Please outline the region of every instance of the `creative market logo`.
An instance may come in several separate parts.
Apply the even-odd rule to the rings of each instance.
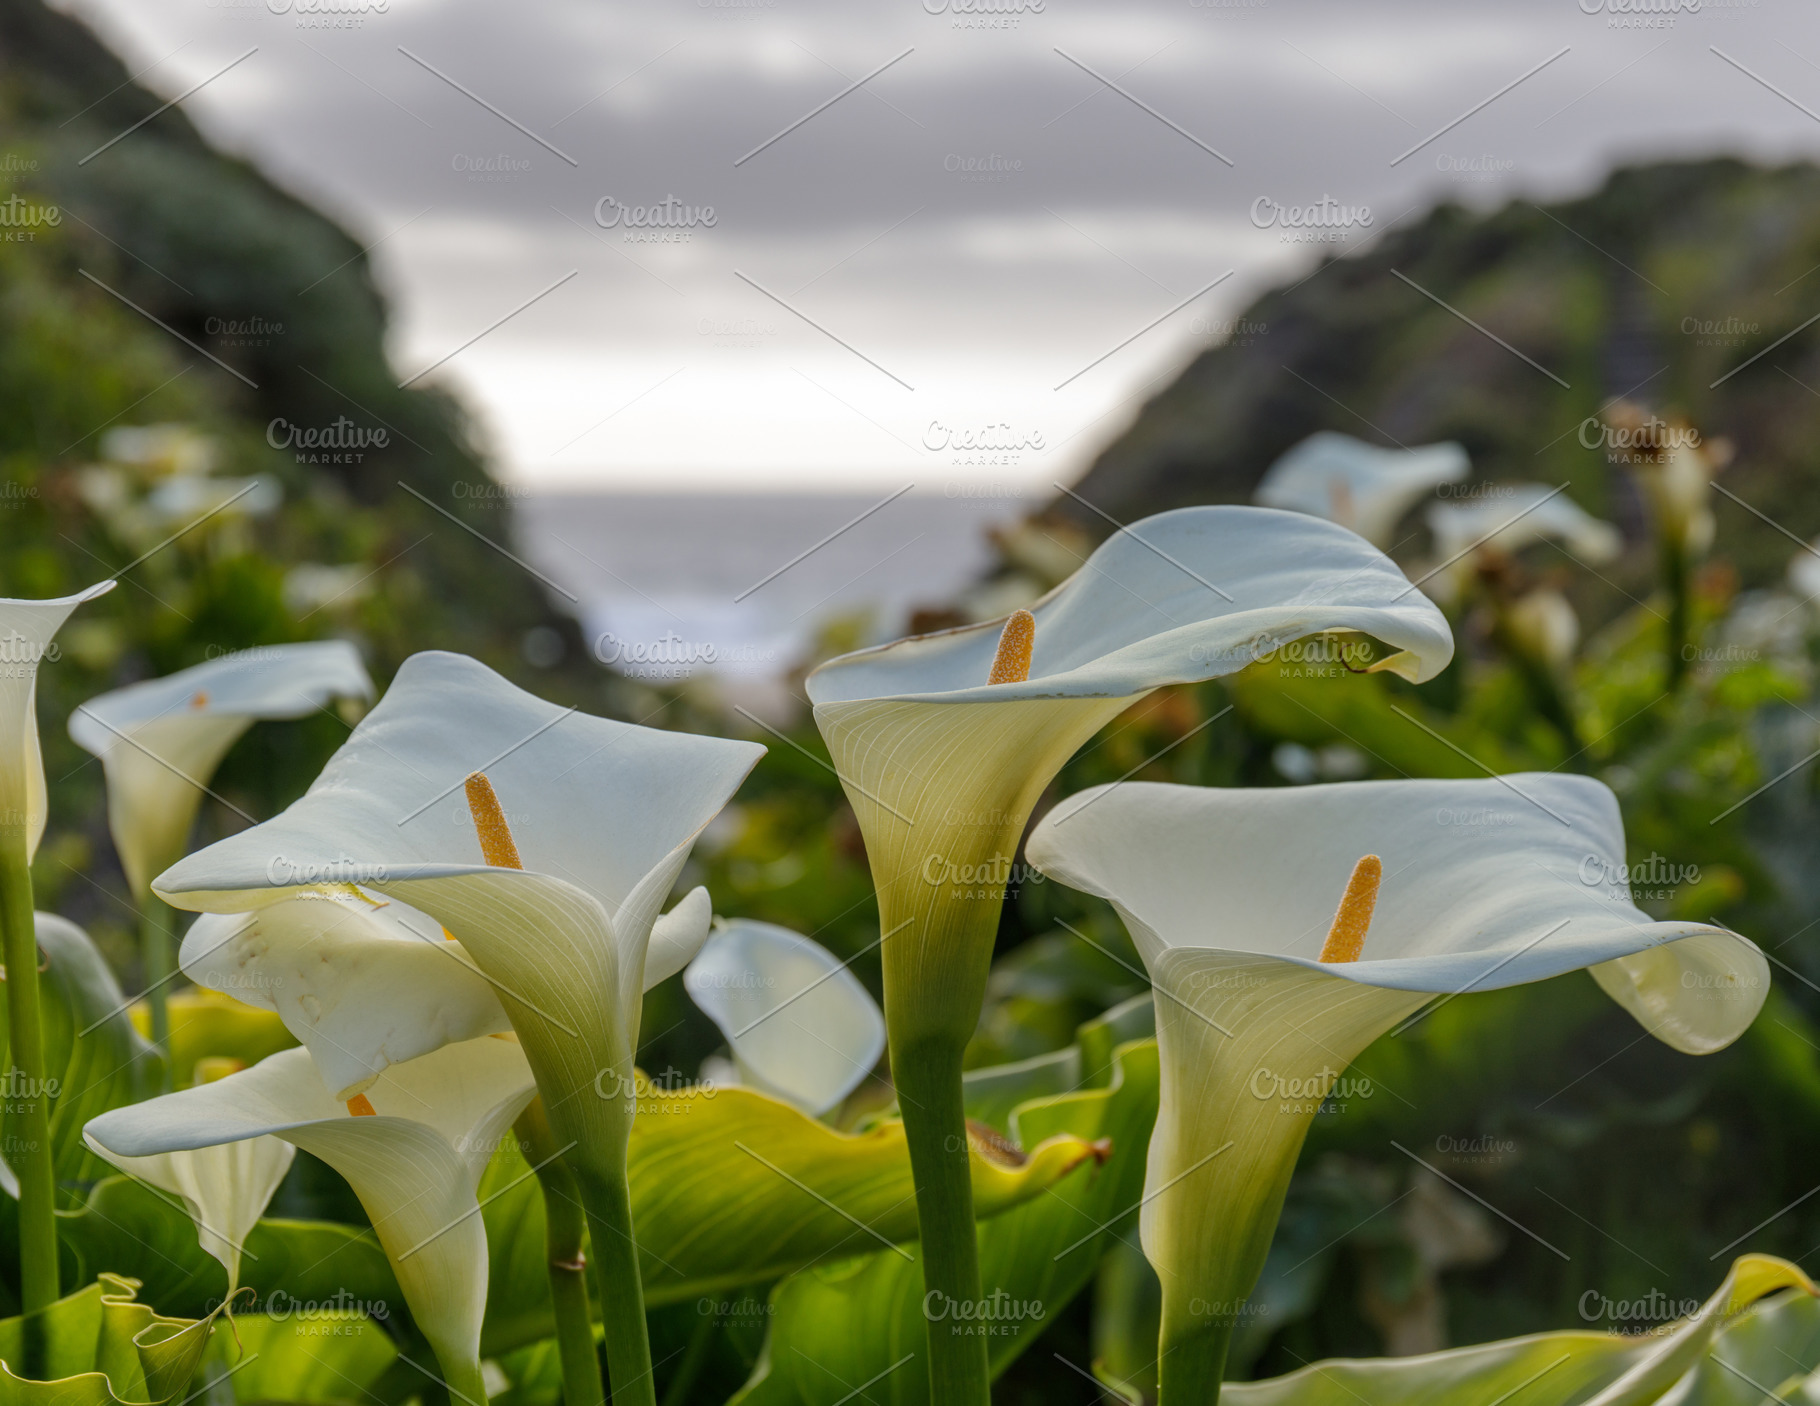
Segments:
[[[295,27],[302,29],[341,29],[348,30],[364,28],[367,14],[382,14],[388,11],[391,0],[265,0],[267,10],[276,17],[291,13],[295,18]]]
[[[62,223],[62,211],[55,204],[41,204],[25,199],[16,192],[0,203],[0,242],[17,243],[35,242],[36,233],[39,228],[55,228]]]
[[[691,206],[670,195],[652,205],[628,205],[610,194],[601,196],[594,206],[594,221],[601,229],[621,229],[625,243],[689,243],[696,229],[709,229],[718,225],[718,217],[713,206]]]
[[[1040,430],[1017,430],[1008,421],[971,426],[951,426],[938,419],[930,422],[922,438],[924,448],[932,452],[947,452],[954,456],[951,463],[972,467],[1010,467],[1019,464],[1022,453],[1042,451],[1047,446]]]
[[[1046,0],[922,0],[923,11],[930,16],[949,15],[951,29],[1014,29],[1019,27],[1023,15],[1045,13]]]
[[[1705,0],[1577,0],[1581,13],[1588,16],[1606,14],[1608,28],[1633,29],[1665,29],[1674,27],[1676,16],[1680,14],[1699,14]]]
[[[1369,206],[1350,206],[1335,201],[1331,196],[1324,194],[1318,200],[1306,205],[1285,205],[1267,195],[1256,197],[1250,208],[1251,223],[1258,229],[1279,229],[1279,243],[1330,243],[1345,242],[1353,229],[1368,229],[1374,221]]]

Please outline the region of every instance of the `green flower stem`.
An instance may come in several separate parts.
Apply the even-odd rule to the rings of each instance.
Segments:
[[[983,1336],[955,1334],[952,1308],[976,1310],[981,1294],[961,1082],[962,1054],[980,1019],[1006,885],[1026,822],[1047,782],[1083,742],[1136,700],[1049,698],[1005,703],[933,705],[888,699],[817,705],[815,716],[862,830],[879,905],[885,1012],[893,1072],[912,1161],[927,1303],[948,1305],[950,1316],[928,1322],[933,1406],[987,1406],[991,1392],[987,1346]]]
[[[596,1351],[586,1283],[583,1247],[586,1224],[575,1176],[558,1153],[558,1144],[550,1129],[541,1099],[534,1100],[514,1126],[537,1172],[545,1208],[547,1262],[563,1377],[565,1406],[601,1406],[605,1393],[599,1358]]]
[[[1193,1315],[1171,1295],[1165,1294],[1159,1350],[1158,1406],[1217,1406],[1234,1323],[1230,1316]]]
[[[12,1067],[24,1093],[8,1102],[14,1110],[8,1121],[20,1134],[7,1155],[21,1186],[18,1206],[22,1311],[28,1317],[49,1308],[59,1297],[58,1249],[54,1217],[55,1184],[50,1135],[50,1110],[44,1093],[47,1075],[40,1008],[38,958],[27,835],[23,826],[0,827],[0,953],[4,958]]]
[[[164,1058],[163,1087],[167,1091],[173,1086],[170,1054],[168,998],[174,971],[174,962],[171,925],[173,914],[169,906],[155,894],[148,892],[141,901],[141,954],[151,1019],[153,1041]]]
[[[613,1406],[656,1406],[655,1383],[646,1326],[642,1282],[630,1203],[629,1183],[623,1169],[614,1174],[577,1163],[572,1166],[590,1230]]]
[[[891,1069],[900,1100],[917,1201],[928,1335],[931,1400],[937,1406],[989,1406],[989,1362],[985,1337],[965,1331],[976,1325],[953,1309],[960,1304],[977,1304],[982,1297],[973,1211],[970,1165],[962,1098],[962,1044],[949,1040],[930,1040],[905,1048],[893,1041]],[[938,1315],[930,1304],[948,1308]]]
[[[1692,565],[1690,554],[1680,542],[1665,537],[1661,546],[1661,568],[1663,580],[1669,599],[1669,614],[1666,630],[1665,661],[1668,687],[1671,691],[1679,686],[1688,671],[1684,648],[1689,641],[1691,632],[1691,614]]]
[[[445,1384],[449,1390],[449,1406],[487,1406],[488,1396],[483,1373],[477,1363],[471,1366],[464,1364],[450,1373],[450,1378]]]

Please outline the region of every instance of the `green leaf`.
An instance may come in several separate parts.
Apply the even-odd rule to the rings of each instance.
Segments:
[[[86,1185],[114,1170],[90,1152],[80,1137],[84,1124],[107,1110],[150,1097],[160,1090],[163,1060],[154,1047],[136,1032],[128,1015],[126,999],[101,953],[79,927],[53,915],[38,913],[36,938],[48,964],[42,979],[42,1015],[47,1069],[60,1081],[51,1119],[53,1159],[63,1205],[77,1200]]]
[[[1251,1383],[1228,1383],[1220,1393],[1223,1406],[1475,1406],[1494,1401],[1519,1400],[1525,1406],[1649,1406],[1692,1377],[1676,1406],[1757,1401],[1763,1396],[1744,1381],[1722,1382],[1731,1373],[1713,1363],[1749,1361],[1772,1391],[1795,1367],[1806,1377],[1819,1334],[1813,1285],[1795,1265],[1766,1255],[1739,1257],[1714,1296],[1697,1313],[1663,1335],[1625,1335],[1572,1331],[1545,1333],[1414,1357],[1320,1362],[1284,1377]],[[1801,1309],[1773,1303],[1766,1314],[1737,1317],[1760,1300],[1789,1288],[1803,1290]],[[1807,1355],[1798,1359],[1785,1355],[1791,1336]]]
[[[1265,662],[1223,680],[1248,726],[1262,735],[1317,747],[1337,741],[1351,743],[1386,768],[1409,777],[1462,778],[1523,770],[1534,758],[1484,730],[1464,734],[1460,722],[1435,714],[1418,701],[1413,693],[1379,675],[1346,679],[1341,687],[1331,678],[1295,677],[1294,667]]]
[[[1102,1246],[1113,1236],[1134,1237],[1149,1138],[1156,1114],[1159,1071],[1156,1044],[1150,1040],[1123,1044],[1113,1054],[1111,1084],[1020,1104],[1012,1121],[1017,1136],[1030,1141],[1066,1132],[1083,1139],[1110,1139],[1112,1153],[1104,1166],[1078,1169],[1044,1195],[978,1226],[981,1277],[995,1316],[985,1322],[993,1371],[1000,1372],[1038,1337],[1047,1323],[1093,1276]],[[832,1406],[866,1382],[868,1399],[900,1406],[920,1406],[928,1400],[922,1272],[912,1246],[908,1257],[887,1251],[799,1272],[782,1281],[771,1293],[773,1319],[764,1358],[735,1400],[736,1406]]]
[[[80,1210],[58,1214],[61,1243],[78,1260],[78,1279],[109,1271],[138,1281],[144,1299],[166,1313],[200,1317],[215,1309],[226,1289],[226,1275],[220,1263],[202,1251],[193,1222],[183,1208],[143,1184],[116,1174],[97,1184]],[[384,1305],[388,1313],[404,1313],[403,1299],[387,1261],[371,1232],[336,1223],[265,1219],[246,1238],[241,1284],[255,1292],[254,1306],[279,1310],[299,1302],[337,1302],[338,1293],[369,1305]]]
[[[200,988],[172,994],[167,1003],[170,1026],[170,1054],[174,1084],[181,1089],[195,1082],[196,1063],[204,1058],[231,1059],[244,1068],[297,1043],[276,1012],[254,1007],[222,993]],[[150,1006],[140,1000],[129,1011],[134,1027],[142,1037],[149,1037],[151,1023]]]
[[[639,1231],[646,1303],[654,1307],[773,1279],[809,1263],[915,1237],[914,1192],[902,1123],[888,1118],[859,1133],[839,1132],[789,1105],[744,1087],[657,1091],[644,1087],[628,1154],[633,1215]],[[545,1265],[541,1192],[516,1143],[509,1139],[495,1156],[480,1187],[491,1257],[488,1312],[482,1350],[495,1355],[553,1333]],[[976,1213],[986,1219],[1033,1199],[1097,1155],[1092,1138],[1060,1124],[1033,1138],[1026,1129],[1027,1156],[1009,1157],[1002,1150],[977,1141],[972,1149]]]
[[[236,1314],[230,1331],[218,1332],[204,1365],[205,1378],[214,1384],[228,1378],[234,1399],[239,1402],[346,1403],[367,1406],[374,1400],[368,1389],[395,1361],[399,1352],[381,1325],[361,1312],[304,1308],[278,1315]]]
[[[14,1374],[11,1364],[20,1362],[26,1351],[26,1327],[19,1317],[0,1322],[0,1406],[117,1406],[121,1403],[162,1403],[186,1389],[208,1347],[214,1317],[192,1320],[163,1317],[136,1299],[137,1282],[104,1274],[95,1283],[52,1304],[34,1330],[40,1332],[46,1380],[29,1380]]]

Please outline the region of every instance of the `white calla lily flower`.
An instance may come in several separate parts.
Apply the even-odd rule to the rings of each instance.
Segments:
[[[472,658],[426,652],[406,660],[390,688],[299,801],[275,818],[189,856],[158,877],[154,890],[177,906],[219,913],[261,909],[300,889],[347,883],[403,900],[449,930],[493,988],[520,1038],[591,1215],[612,1372],[643,1382],[650,1367],[624,1163],[637,1094],[633,1063],[646,984],[681,969],[706,937],[712,913],[705,894],[683,900],[671,922],[659,927],[659,913],[701,831],[724,805],[765,750],[751,743],[643,728],[562,708],[527,694]]]
[[[86,1124],[85,1138],[112,1160],[173,1157],[198,1150],[276,1137],[318,1156],[345,1177],[366,1209],[419,1329],[433,1347],[453,1389],[478,1403],[486,1399],[478,1355],[488,1276],[487,1246],[475,1192],[486,1164],[536,1090],[528,1064],[516,1041],[485,1038],[446,1046],[431,1054],[393,1066],[349,1106],[331,1096],[306,1049],[287,1050],[224,1079],[107,1112]]]
[[[1386,557],[1357,535],[1315,517],[1267,509],[1221,506],[1169,511],[1121,531],[1096,550],[1078,573],[1011,620],[908,639],[834,659],[814,671],[806,682],[814,713],[860,823],[882,908],[887,1017],[894,1031],[922,1039],[927,1023],[965,1043],[977,1019],[1004,882],[1022,830],[1040,792],[1079,745],[1141,697],[1162,686],[1226,676],[1302,637],[1331,632],[1370,634],[1396,651],[1377,664],[1417,681],[1434,677],[1452,657],[1452,638],[1443,615]],[[902,1004],[921,985],[930,989],[916,1014]]]
[[[830,660],[806,680],[815,715],[862,831],[879,901],[888,1035],[916,1175],[926,1288],[963,1301],[980,1297],[960,1096],[962,1053],[978,1022],[1004,890],[1025,824],[1041,792],[1080,745],[1143,696],[1163,686],[1224,677],[1298,639],[1328,633],[1369,634],[1395,651],[1376,664],[1418,681],[1434,677],[1450,660],[1454,644],[1444,615],[1379,550],[1342,527],[1312,516],[1263,508],[1218,506],[1169,511],[1122,529],[1102,544],[1073,576],[1010,620],[914,638]],[[973,1401],[985,1391],[985,1342],[951,1326],[930,1328],[935,1393]]]
[[[75,608],[112,590],[116,582],[108,579],[75,594],[55,599],[0,599],[0,829],[23,829],[27,858],[35,853],[47,819],[48,802],[35,709],[35,694],[38,664],[47,657],[55,659],[54,636]]]
[[[1453,441],[1405,449],[1382,448],[1341,433],[1321,431],[1299,442],[1273,463],[1253,493],[1253,501],[1261,506],[1312,514],[1349,528],[1384,550],[1393,544],[1395,527],[1410,508],[1441,485],[1461,481],[1471,469],[1466,449]]]
[[[295,1157],[296,1146],[277,1137],[265,1136],[214,1146],[129,1157],[113,1151],[84,1130],[88,1148],[122,1172],[180,1201],[195,1225],[202,1250],[221,1263],[227,1274],[227,1298],[239,1287],[240,1260],[245,1240],[265,1211]]]
[[[254,912],[329,883],[352,884],[403,900],[451,932],[505,1006],[539,1075],[554,1079],[552,1118],[567,1137],[556,1107],[606,1069],[622,1076],[630,1100],[632,1051],[645,984],[682,968],[706,936],[712,912],[704,894],[683,900],[673,921],[658,928],[659,911],[697,835],[735,790],[763,750],[755,744],[647,729],[563,709],[523,692],[473,659],[427,652],[408,659],[391,687],[299,801],[275,818],[186,857],[156,879],[155,890],[177,906],[218,913]],[[463,780],[484,772],[499,800],[493,817],[522,867],[487,863]],[[423,956],[454,966],[431,947]]]
[[[53,599],[0,599],[0,962],[13,978],[5,984],[11,1065],[30,1091],[8,1108],[17,1137],[9,1140],[9,1152],[17,1157],[19,1277],[22,1308],[28,1317],[47,1309],[59,1296],[57,1234],[54,1221],[55,1179],[51,1148],[49,1100],[44,1093],[47,1071],[41,1017],[31,863],[47,823],[48,799],[36,713],[36,683],[40,661],[56,658],[55,634],[74,608],[111,590],[115,582],[108,579],[74,595]]]
[[[746,919],[734,919],[714,931],[684,973],[684,985],[696,1005],[712,1018],[728,1041],[735,1069],[744,1083],[788,1101],[818,1116],[837,1106],[868,1076],[885,1049],[884,1015],[860,981],[828,949],[784,927]]]
[[[1488,549],[1510,554],[1538,541],[1556,541],[1584,560],[1597,564],[1611,560],[1621,552],[1622,538],[1615,527],[1589,514],[1563,492],[1538,483],[1497,484],[1499,495],[1470,502],[1436,502],[1425,513],[1441,561],[1449,564],[1469,554]]]
[[[1548,587],[1538,587],[1512,603],[1507,612],[1509,628],[1515,641],[1534,658],[1553,670],[1565,670],[1571,665],[1579,646],[1581,635],[1579,620],[1570,603],[1560,592]]]
[[[107,780],[110,828],[132,891],[143,901],[155,876],[182,856],[204,791],[225,754],[256,720],[304,718],[335,699],[370,699],[375,692],[354,645],[339,639],[250,649],[92,698],[70,714],[70,737],[103,762]]]
[[[1790,584],[1797,596],[1808,602],[1820,601],[1820,537],[1808,547],[1795,553],[1789,562],[1788,575]]]
[[[1053,878],[1111,901],[1125,922],[1154,981],[1162,1062],[1161,1111],[1150,1148],[1141,1238],[1165,1291],[1164,1380],[1183,1384],[1164,1399],[1202,1399],[1205,1381],[1217,1381],[1236,1306],[1249,1296],[1263,1263],[1295,1161],[1314,1114],[1364,1047],[1437,997],[1507,987],[1584,968],[1651,1033],[1680,1051],[1702,1055],[1723,1048],[1747,1027],[1767,997],[1768,963],[1739,935],[1698,923],[1653,921],[1630,902],[1622,824],[1613,794],[1593,779],[1551,773],[1480,780],[1367,782],[1264,790],[1226,790],[1143,783],[1097,787],[1067,799],[1042,819],[1027,842],[1030,861]]]
[[[352,884],[300,890],[251,913],[203,914],[191,925],[184,939],[179,965],[194,983],[278,1014],[291,1034],[309,1049],[332,1096],[346,1101],[362,1092],[391,1064],[416,1058],[444,1045],[513,1029],[494,985],[458,942],[431,917],[399,901],[369,897]],[[706,889],[699,887],[655,921],[646,965],[645,990],[668,978],[699,944],[712,910]]]
[[[397,901],[369,898],[352,885],[299,891],[253,913],[203,914],[187,930],[179,960],[184,972],[194,983],[278,1014],[291,1034],[308,1049],[331,1096],[346,1101],[365,1091],[392,1064],[420,1057],[446,1044],[511,1030],[510,1022],[494,990],[459,942],[446,937],[439,923]]]

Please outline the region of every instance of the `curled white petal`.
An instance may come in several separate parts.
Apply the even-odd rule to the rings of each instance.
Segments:
[[[302,891],[250,914],[201,915],[185,935],[179,962],[192,981],[277,1013],[289,1031],[309,1049],[324,1082],[335,1098],[346,1100],[365,1090],[388,1065],[417,1058],[447,1044],[511,1030],[495,990],[460,943],[448,939],[437,921],[398,902],[377,902],[351,889]]]
[[[486,1038],[445,1047],[428,1056],[388,1068],[365,1094],[375,1114],[359,1117],[329,1094],[307,1049],[286,1050],[225,1079],[113,1110],[89,1122],[84,1133],[91,1143],[125,1158],[155,1157],[267,1137],[279,1137],[322,1158],[343,1175],[363,1203],[419,1326],[458,1385],[477,1381],[479,1336],[485,1307],[488,1259],[475,1189],[488,1161],[535,1090],[524,1056],[515,1042]]]
[[[56,658],[54,636],[75,608],[111,590],[115,584],[111,578],[70,596],[51,599],[0,599],[0,819],[11,826],[23,823],[26,830],[28,854],[35,852],[47,818],[47,796],[36,717],[35,696],[38,667],[43,660]]]
[[[1115,904],[1154,980],[1161,1061],[1161,1108],[1151,1144],[1141,1232],[1146,1253],[1162,1271],[1167,1314],[1187,1322],[1194,1300],[1242,1302],[1260,1271],[1295,1159],[1315,1113],[1329,1101],[1373,1096],[1344,1073],[1364,1047],[1435,998],[1535,981],[1585,967],[1651,1034],[1690,1054],[1720,1049],[1747,1028],[1768,994],[1767,960],[1741,936],[1699,923],[1655,923],[1632,903],[1623,832],[1615,797],[1593,779],[1547,773],[1473,781],[1364,782],[1259,790],[1226,790],[1143,783],[1093,788],[1057,805],[1031,833],[1027,855],[1045,873]],[[1318,957],[1355,862],[1367,854],[1381,857],[1384,877],[1359,960],[1322,963]],[[1698,881],[1698,873],[1650,871],[1646,880]]]
[[[1452,442],[1402,449],[1383,448],[1328,430],[1303,439],[1273,463],[1252,496],[1258,505],[1315,515],[1352,529],[1380,548],[1389,548],[1396,525],[1406,511],[1440,485],[1464,479],[1471,465],[1464,447]]]
[[[869,993],[845,966],[822,946],[781,926],[736,918],[711,935],[684,975],[685,985],[695,1003],[713,1019],[727,1039],[744,1082],[793,1102],[818,1116],[837,1105],[866,1078],[884,1051],[886,1035],[883,1015]]]
[[[277,1137],[263,1136],[221,1145],[134,1157],[116,1153],[85,1132],[85,1140],[92,1151],[126,1174],[181,1200],[196,1227],[201,1248],[222,1264],[228,1275],[228,1294],[237,1289],[243,1243],[265,1211],[295,1157],[296,1146]]]
[[[202,795],[222,757],[255,720],[304,717],[336,698],[370,698],[374,690],[355,647],[347,641],[329,640],[257,648],[223,656],[173,674],[101,695],[78,706],[67,724],[72,738],[103,761],[108,784],[110,828],[132,889],[145,895],[154,876],[181,855]]]
[[[1511,553],[1538,541],[1558,541],[1586,561],[1597,564],[1616,558],[1623,545],[1618,529],[1588,513],[1564,493],[1541,483],[1498,484],[1499,495],[1468,503],[1441,502],[1431,505],[1426,514],[1441,561],[1449,562],[1471,550],[1488,547]]]
[[[948,704],[1066,698],[1128,698],[1158,687],[1228,675],[1295,640],[1317,633],[1351,631],[1373,636],[1405,656],[1396,670],[1418,680],[1432,678],[1452,659],[1453,641],[1445,619],[1388,558],[1361,537],[1321,518],[1265,508],[1214,506],[1181,509],[1142,520],[1108,538],[1075,575],[1030,608],[1037,624],[1029,677],[1024,682],[988,684],[1002,621],[908,639],[832,660],[811,673],[806,685],[820,717],[828,707],[880,699]]]

